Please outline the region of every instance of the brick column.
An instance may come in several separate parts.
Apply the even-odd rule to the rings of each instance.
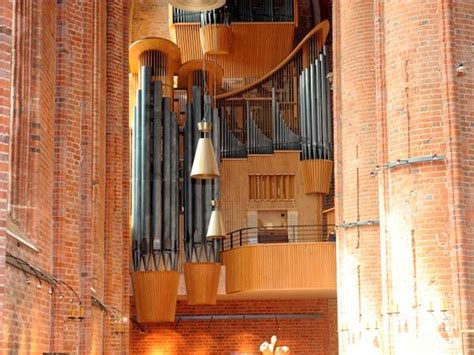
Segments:
[[[5,285],[4,281],[6,277],[5,273],[6,269],[5,261],[6,243],[5,231],[7,212],[7,201],[10,165],[9,167],[10,116],[11,104],[10,98],[11,92],[11,62],[13,13],[13,6],[12,1],[8,0],[0,2],[0,48],[1,52],[0,59],[0,158],[1,162],[0,169],[0,347],[5,348],[4,317],[5,291]]]
[[[77,291],[82,300],[86,320],[82,323],[67,321],[66,317],[76,302],[71,303],[55,300],[53,304],[53,314],[51,350],[75,353],[86,349],[86,344],[90,342],[89,330],[91,309],[90,295],[92,228],[91,210],[92,190],[91,168],[92,164],[92,118],[94,109],[93,105],[91,84],[93,80],[94,53],[93,48],[93,3],[78,0],[57,2],[57,52],[56,85],[55,142],[55,184],[53,193],[54,239],[53,248],[54,274],[68,283]]]
[[[333,41],[334,45],[334,110],[335,132],[335,204],[337,231],[338,263],[338,312],[339,346],[340,352],[344,354],[372,354],[381,353],[382,340],[379,332],[381,296],[380,251],[378,219],[378,195],[377,182],[370,174],[377,163],[377,135],[375,113],[374,29],[374,9],[372,0],[349,1],[334,1]],[[350,227],[340,226],[351,223]]]
[[[128,118],[128,8],[126,0],[116,0],[107,2],[107,51],[108,55],[107,66],[107,118],[106,141],[106,233],[105,256],[105,300],[107,304],[121,310],[127,317],[129,310],[129,298],[128,293],[130,253],[129,220],[129,191],[130,171],[129,142],[130,136]],[[104,349],[106,353],[128,352],[128,328],[125,326],[125,333],[114,333],[114,324],[107,320]]]
[[[457,1],[447,0],[440,2],[442,18],[439,25],[439,40],[442,51],[441,70],[443,111],[444,121],[444,138],[446,143],[447,169],[447,193],[449,220],[448,228],[450,243],[451,265],[455,273],[452,285],[454,298],[452,302],[456,317],[456,329],[460,332],[456,350],[460,353],[469,354],[474,352],[474,299],[472,270],[474,266],[474,176],[472,172],[474,168],[474,60],[474,46],[473,42],[474,34],[474,3],[469,0],[461,0]],[[457,76],[455,69],[460,62],[465,62],[466,74]]]
[[[377,120],[379,127],[379,165],[436,154],[447,157],[445,161],[426,162],[379,170],[378,179],[380,191],[381,241],[383,288],[383,308],[384,354],[428,353],[445,354],[462,353],[461,328],[468,326],[467,316],[464,323],[458,318],[468,314],[467,291],[469,284],[465,269],[469,260],[469,224],[466,218],[468,196],[462,185],[468,183],[466,172],[473,155],[461,152],[463,145],[468,153],[468,142],[472,137],[472,129],[462,130],[463,121],[467,129],[467,116],[472,121],[472,109],[467,109],[462,116],[455,113],[459,98],[455,93],[455,85],[453,51],[454,33],[452,12],[455,3],[439,1],[421,3],[375,0],[376,20]],[[465,4],[456,3],[458,14],[464,19]],[[460,20],[459,26],[468,26],[469,21]],[[468,48],[466,36],[460,47]]]

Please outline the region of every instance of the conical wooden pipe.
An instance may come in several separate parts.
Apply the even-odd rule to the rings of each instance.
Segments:
[[[131,273],[135,302],[137,313],[137,321],[141,323],[166,322],[173,322],[175,319],[176,304],[177,300],[179,277],[179,273],[175,271],[139,271]]]
[[[301,161],[301,170],[303,178],[304,186],[304,190],[306,194],[317,193],[325,194],[329,193],[332,174],[333,165],[333,161],[320,159],[321,160],[305,160]]]
[[[187,299],[187,303],[190,305],[211,305],[216,304],[221,264],[219,263],[184,263],[184,271]]]

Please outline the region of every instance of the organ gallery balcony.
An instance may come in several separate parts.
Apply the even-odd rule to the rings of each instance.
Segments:
[[[289,226],[274,228],[248,228],[231,233],[223,244],[222,262],[225,267],[225,281],[226,293],[239,298],[303,298],[332,297],[336,296],[336,246],[331,237],[327,235],[328,228],[324,226]]]

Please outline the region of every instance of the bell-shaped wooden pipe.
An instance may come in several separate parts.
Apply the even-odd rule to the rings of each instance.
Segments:
[[[206,121],[202,121],[198,123],[198,127],[199,131],[203,133],[203,137],[198,140],[198,142],[191,171],[191,178],[198,179],[213,179],[219,177],[219,171],[214,149],[213,147],[211,138],[209,137],[209,133],[212,128],[212,124]]]
[[[216,200],[211,201],[213,208],[211,215],[207,233],[206,237],[209,239],[218,239],[225,238],[226,234],[223,219],[222,213],[219,208]]]
[[[197,12],[213,10],[221,7],[225,5],[226,0],[170,0],[170,4],[174,7],[184,10]]]

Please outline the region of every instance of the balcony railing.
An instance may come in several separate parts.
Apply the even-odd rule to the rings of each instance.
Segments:
[[[335,242],[335,234],[329,232],[334,230],[334,225],[323,224],[325,225],[292,225],[281,227],[253,227],[241,229],[228,233],[222,244],[222,251],[230,250],[236,247],[259,244],[278,243],[298,243],[321,242]]]
[[[294,18],[294,4],[293,0],[227,0],[226,6],[212,11],[200,12],[194,12],[173,8],[173,23],[194,23],[198,22],[202,25],[215,24],[230,24],[230,22],[293,22]]]

